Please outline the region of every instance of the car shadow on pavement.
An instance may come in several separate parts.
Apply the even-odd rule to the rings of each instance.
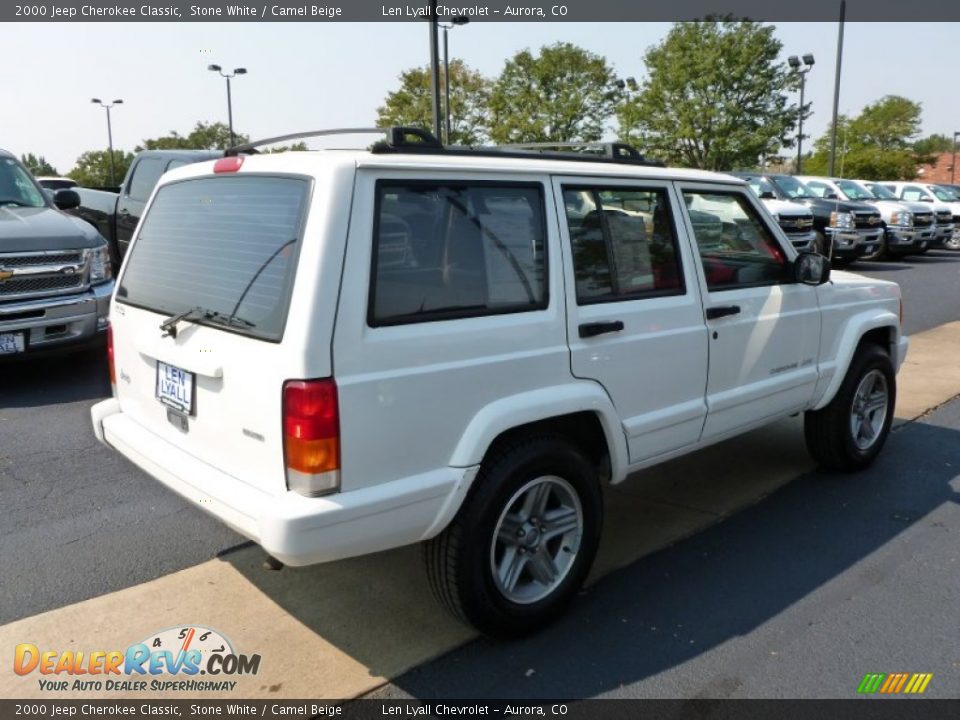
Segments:
[[[27,358],[4,362],[0,367],[0,409],[13,407],[26,408],[97,399],[111,396],[105,350],[99,349],[37,359]]]
[[[714,524],[691,535],[688,517],[663,530],[672,544],[607,575],[582,591],[560,622],[533,637],[509,643],[480,638],[463,645],[472,635],[447,617],[431,597],[416,549],[410,547],[337,563],[272,572],[259,567],[263,555],[244,552],[223,556],[257,589],[347,658],[345,666],[362,664],[375,686],[377,676],[392,679],[394,690],[418,698],[585,698],[664,672],[755,629],[847,571],[944,504],[960,502],[960,494],[950,487],[960,465],[960,432],[917,422],[905,425],[892,434],[887,447],[871,470],[851,475],[805,473],[757,503],[762,490],[721,523],[716,520],[730,512],[729,499],[717,499]],[[639,499],[635,516],[621,512],[609,518],[607,532],[630,536],[641,546],[648,538],[647,523],[663,512],[663,503]],[[715,463],[751,463],[753,458],[742,446],[723,444],[706,449],[705,473]],[[784,452],[795,453],[803,440]]]

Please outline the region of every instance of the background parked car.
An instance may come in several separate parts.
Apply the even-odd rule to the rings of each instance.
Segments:
[[[914,182],[883,182],[882,184],[889,189],[900,199],[929,203],[936,215],[936,238],[941,240],[944,246],[952,250],[960,250],[960,201],[952,191],[934,184]]]
[[[837,198],[848,201],[869,203],[879,210],[884,223],[884,232],[880,246],[875,254],[864,259],[879,259],[889,255],[904,255],[926,251],[934,235],[933,211],[924,203],[911,203],[896,200],[892,193],[887,193],[887,198],[881,198],[858,182],[847,179],[807,176],[799,176],[801,180],[815,193],[828,199]]]
[[[222,151],[190,150],[142,151],[134,158],[122,183],[116,192],[83,188],[77,188],[80,199],[80,206],[72,212],[95,227],[108,240],[114,264],[119,266],[149,197],[163,173],[177,167],[221,156]]]
[[[44,190],[15,156],[0,149],[0,358],[35,355],[40,352],[77,348],[103,342],[107,331],[109,300],[113,287],[109,253],[105,239],[86,223],[61,211],[78,206],[79,198],[73,189]]]
[[[71,178],[51,176],[41,176],[35,178],[40,185],[46,189],[53,190],[76,188],[79,184]]]
[[[837,266],[848,264],[866,255],[873,255],[879,246],[883,231],[881,214],[870,205],[820,198],[795,177],[784,174],[771,174],[744,172],[727,173],[745,179],[756,195],[763,199],[774,199],[791,202],[805,207],[812,213],[819,252],[829,255]]]

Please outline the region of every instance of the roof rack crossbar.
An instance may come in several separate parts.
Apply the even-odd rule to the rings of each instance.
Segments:
[[[272,137],[249,142],[231,147],[224,151],[224,156],[234,156],[243,153],[257,153],[256,148],[281,142],[316,137],[356,134],[380,134],[388,136],[387,144],[392,148],[409,147],[413,146],[422,147],[442,148],[441,143],[429,132],[420,128],[399,126],[387,128],[341,128],[301,132]],[[408,140],[411,136],[418,139],[414,142]]]

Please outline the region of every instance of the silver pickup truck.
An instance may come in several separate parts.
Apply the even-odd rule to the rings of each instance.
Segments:
[[[70,350],[104,343],[108,326],[109,299],[113,290],[112,270],[106,241],[90,224],[60,211],[78,206],[80,200],[75,191],[66,188],[48,195],[22,164],[10,153],[0,150],[0,360],[62,350]]]

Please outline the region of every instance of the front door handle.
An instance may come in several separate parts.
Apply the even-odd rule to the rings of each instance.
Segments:
[[[708,320],[715,319],[738,314],[742,311],[739,305],[731,305],[729,306],[718,306],[707,308],[705,313]]]
[[[602,334],[621,331],[624,329],[624,323],[618,320],[616,321],[596,322],[580,324],[578,329],[580,338],[594,337]]]

